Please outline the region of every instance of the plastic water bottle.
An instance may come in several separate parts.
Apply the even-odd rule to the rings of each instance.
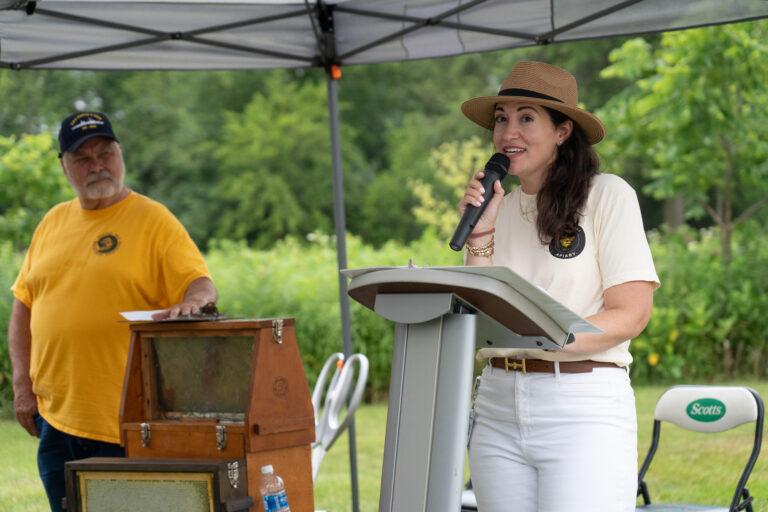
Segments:
[[[274,470],[272,465],[266,465],[261,468],[262,479],[261,480],[260,491],[262,498],[265,512],[290,512],[287,498],[283,481],[279,476],[274,474]]]

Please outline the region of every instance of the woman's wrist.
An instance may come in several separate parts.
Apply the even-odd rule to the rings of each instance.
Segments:
[[[472,240],[480,238],[485,236],[492,235],[495,233],[495,227],[491,227],[493,228],[483,230],[475,229],[468,237],[469,240]]]
[[[495,242],[494,241],[493,233],[486,234],[476,239],[467,241],[466,246],[467,251],[470,256],[479,257],[486,257],[490,258],[494,253]]]
[[[477,228],[468,236],[467,243],[468,245],[472,245],[474,247],[483,247],[488,245],[492,243],[494,239],[495,227],[489,228]]]

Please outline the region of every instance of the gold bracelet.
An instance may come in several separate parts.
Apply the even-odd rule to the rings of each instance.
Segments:
[[[471,256],[484,257],[491,257],[494,253],[494,236],[491,234],[491,238],[488,244],[480,247],[476,247],[467,242],[466,247],[468,252]]]

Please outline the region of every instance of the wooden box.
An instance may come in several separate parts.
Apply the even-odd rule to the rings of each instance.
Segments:
[[[65,463],[65,478],[67,493],[66,510],[70,512],[165,512],[182,509],[186,512],[230,512],[250,510],[254,500],[248,494],[245,460],[151,459],[91,458]]]
[[[261,510],[258,488],[261,465],[271,464],[285,482],[292,512],[313,511],[311,463],[311,444],[315,439],[313,410],[308,386],[295,336],[294,319],[270,319],[203,322],[156,322],[131,325],[132,333],[121,406],[121,441],[129,458],[160,459],[174,458],[245,459],[248,467],[249,492],[256,502],[255,511]]]

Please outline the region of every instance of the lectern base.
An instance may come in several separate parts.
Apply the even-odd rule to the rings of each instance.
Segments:
[[[431,321],[413,324],[397,324],[393,360],[379,511],[392,512],[408,510],[434,512],[456,511],[460,510],[464,471],[465,451],[472,378],[476,314],[446,314]]]

